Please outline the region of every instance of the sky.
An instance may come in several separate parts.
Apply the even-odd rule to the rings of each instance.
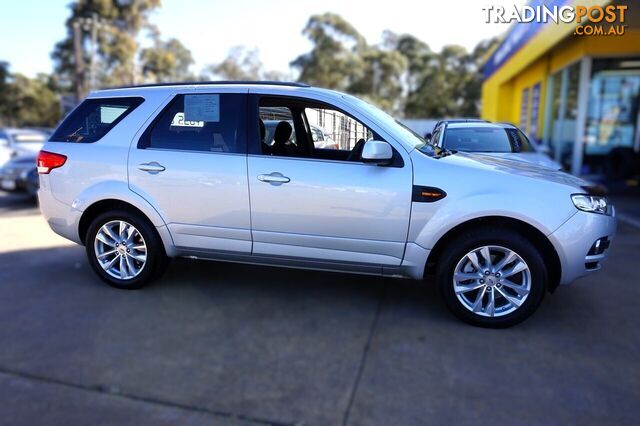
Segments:
[[[525,0],[449,0],[445,1],[423,0],[395,0],[388,2],[353,0],[267,0],[163,0],[163,6],[151,15],[150,21],[158,26],[164,38],[175,37],[191,50],[195,63],[191,70],[197,74],[205,65],[223,61],[231,47],[242,45],[257,50],[266,70],[290,72],[289,62],[311,49],[311,45],[301,33],[311,14],[336,12],[348,21],[372,44],[378,43],[385,28],[397,33],[411,33],[424,41],[437,52],[446,44],[459,44],[470,50],[480,41],[500,34],[509,28],[506,24],[486,24],[482,8],[488,6],[523,5]],[[0,0],[3,18],[0,27],[0,59],[10,63],[11,71],[33,76],[39,72],[52,72],[50,54],[55,43],[66,36],[64,23],[70,14],[69,0]],[[145,37],[141,37],[141,45],[149,42]]]

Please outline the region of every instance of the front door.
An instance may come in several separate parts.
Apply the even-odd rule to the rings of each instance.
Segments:
[[[246,94],[221,91],[214,93],[186,93],[176,95],[132,147],[129,156],[129,182],[131,189],[149,201],[159,212],[167,224],[175,245],[179,248],[213,251],[251,253],[249,198],[246,170]]]
[[[357,120],[335,108],[324,104],[279,98],[260,97],[255,126],[264,129],[258,137],[261,141],[252,141],[258,149],[248,156],[248,173],[251,202],[253,253],[321,261],[396,266],[402,261],[408,231],[411,202],[412,173],[410,164],[404,162],[398,151],[393,165],[379,166],[363,163],[359,157],[364,140],[381,137]],[[310,129],[320,129],[334,141],[334,149],[319,149],[314,146]]]

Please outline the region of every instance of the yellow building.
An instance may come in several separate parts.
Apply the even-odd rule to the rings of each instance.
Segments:
[[[599,16],[597,9],[608,6],[626,8],[623,23],[620,15],[613,23],[583,21],[579,23],[548,22],[544,23],[517,23],[512,26],[500,44],[490,55],[485,66],[485,78],[482,89],[482,118],[494,121],[510,122],[520,126],[533,139],[549,147],[551,155],[561,162],[566,169],[577,175],[600,175],[604,173],[608,155],[613,148],[622,147],[638,151],[640,147],[640,1],[559,1],[533,1],[528,5],[595,6],[592,16],[597,20]],[[612,31],[615,35],[583,34],[598,31],[599,26],[605,33]]]

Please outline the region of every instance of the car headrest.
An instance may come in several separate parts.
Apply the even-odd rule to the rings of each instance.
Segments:
[[[280,121],[277,125],[275,130],[274,137],[274,143],[279,144],[283,144],[287,142],[290,138],[293,130],[291,125],[286,121]]]

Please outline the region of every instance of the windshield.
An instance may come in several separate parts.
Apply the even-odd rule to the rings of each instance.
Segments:
[[[525,135],[519,129],[513,128],[487,127],[462,127],[458,128],[447,128],[445,132],[443,144],[444,148],[451,150],[455,150],[467,152],[517,153],[524,152],[532,152],[533,149]]]

